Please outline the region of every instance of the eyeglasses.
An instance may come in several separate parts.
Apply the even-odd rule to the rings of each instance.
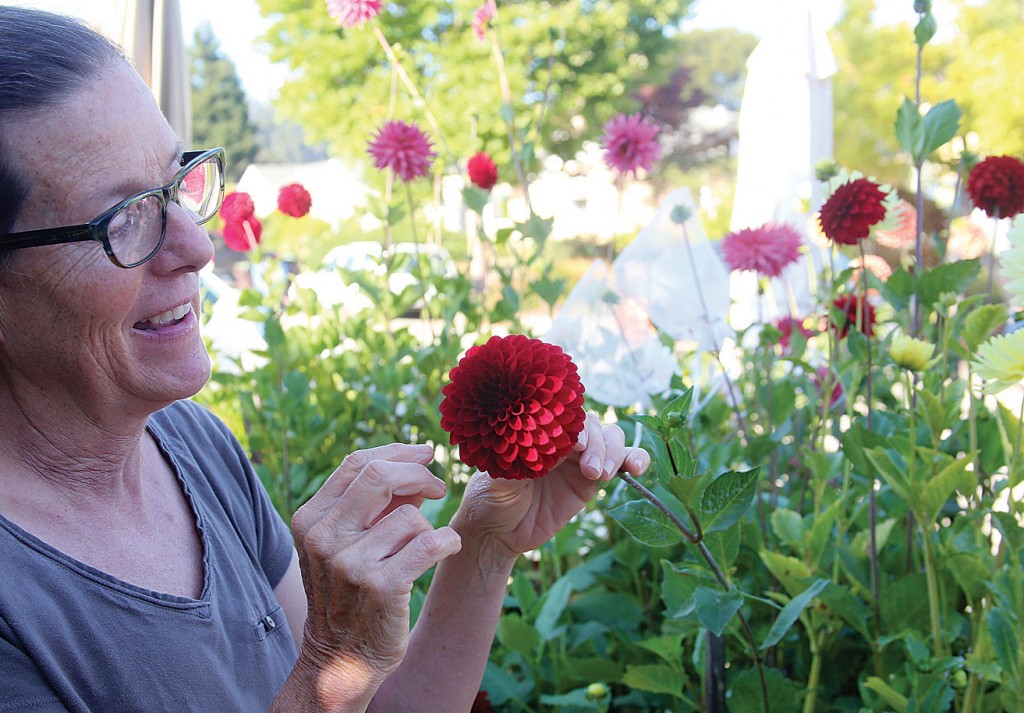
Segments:
[[[210,150],[185,152],[181,158],[182,167],[168,185],[132,195],[101,214],[87,224],[12,233],[0,239],[0,251],[86,241],[100,242],[109,258],[118,267],[131,268],[143,264],[157,254],[164,240],[166,230],[168,201],[173,201],[186,210],[196,225],[203,225],[218,212],[224,197],[224,148],[215,148]]]

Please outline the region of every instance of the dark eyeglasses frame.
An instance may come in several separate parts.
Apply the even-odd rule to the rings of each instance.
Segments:
[[[107,256],[115,266],[128,269],[139,266],[149,260],[159,252],[166,235],[167,203],[172,201],[180,204],[178,197],[179,188],[185,176],[197,166],[212,158],[217,161],[219,168],[219,197],[217,203],[218,209],[224,195],[224,167],[225,157],[223,147],[205,150],[184,152],[181,161],[182,167],[167,185],[138,193],[125,199],[87,223],[81,225],[42,229],[8,234],[0,239],[0,251],[87,241],[95,241],[101,243]],[[156,197],[161,205],[161,236],[153,251],[142,259],[129,264],[122,264],[115,255],[108,237],[109,223],[118,212],[132,203],[152,196]],[[210,220],[216,213],[216,208],[208,218],[197,221],[195,225],[202,225]]]

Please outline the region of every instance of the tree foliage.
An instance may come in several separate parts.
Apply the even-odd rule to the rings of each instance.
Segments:
[[[262,12],[274,21],[266,37],[273,60],[287,63],[293,71],[280,93],[278,107],[304,126],[311,141],[327,140],[336,154],[361,157],[372,131],[391,116],[417,120],[424,128],[423,111],[397,79],[375,33],[375,26],[385,35],[442,128],[435,143],[450,162],[479,150],[489,150],[500,160],[508,160],[508,131],[503,114],[513,113],[523,141],[568,158],[586,138],[595,138],[612,115],[641,107],[635,93],[641,85],[663,82],[677,63],[672,40],[663,29],[682,20],[693,0],[597,0],[550,2],[520,0],[501,3],[495,26],[504,55],[513,106],[503,108],[497,65],[489,40],[477,41],[471,25],[478,0],[414,1],[386,5],[377,19],[361,28],[343,29],[329,18],[323,1],[258,0]]]
[[[190,50],[192,73],[193,140],[196,146],[208,147],[221,146],[225,148],[227,159],[226,171],[228,179],[237,181],[243,171],[256,156],[256,129],[249,117],[247,101],[233,62],[221,52],[219,43],[207,23],[196,29]]]

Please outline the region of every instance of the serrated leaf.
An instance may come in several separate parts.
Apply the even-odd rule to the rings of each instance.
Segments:
[[[739,591],[733,588],[727,591],[702,586],[697,588],[694,594],[695,613],[703,625],[716,635],[721,636],[725,628],[742,605],[743,599]]]
[[[1018,670],[1019,662],[1019,644],[1012,619],[1002,608],[995,608],[989,614],[988,621],[990,634],[996,656],[1004,671],[1014,672]]]
[[[681,634],[674,634],[656,637],[637,642],[637,645],[657,655],[667,663],[681,669],[683,665],[683,650],[682,641],[685,635]]]
[[[943,293],[962,293],[975,281],[980,273],[981,268],[980,259],[973,259],[941,264],[922,273],[918,285],[918,294],[920,301],[923,306],[929,307],[937,303]]]
[[[972,355],[976,352],[980,344],[990,337],[999,326],[1007,321],[1007,311],[1005,306],[1000,304],[980,305],[972,310],[965,319],[962,335],[962,339]]]
[[[714,479],[703,492],[701,499],[702,527],[704,532],[713,532],[726,529],[740,519],[749,508],[756,492],[759,467],[746,472],[729,471]]]
[[[646,665],[629,665],[622,679],[622,683],[631,688],[658,694],[666,694],[680,698],[685,680],[685,673],[681,670],[668,665],[656,664],[648,664]]]
[[[617,522],[633,537],[644,544],[651,547],[663,547],[677,544],[683,539],[683,535],[667,516],[651,503],[645,500],[634,500],[623,504],[609,511],[609,515]]]
[[[830,580],[824,579],[817,579],[808,588],[789,601],[777,616],[767,636],[761,646],[762,650],[770,647],[778,643],[799,617],[800,614],[813,599],[817,595],[829,585]]]

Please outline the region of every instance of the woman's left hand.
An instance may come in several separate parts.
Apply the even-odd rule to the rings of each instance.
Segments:
[[[452,524],[461,535],[478,539],[492,556],[511,559],[548,541],[590,500],[601,485],[611,479],[620,469],[638,477],[650,466],[650,456],[644,449],[624,446],[624,432],[616,425],[601,425],[595,414],[588,414],[578,442],[571,453],[545,476],[531,480],[494,479],[484,473],[477,473],[468,484],[460,510]]]

